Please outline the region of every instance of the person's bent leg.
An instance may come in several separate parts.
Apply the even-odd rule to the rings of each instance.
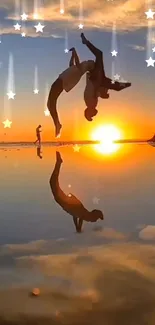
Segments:
[[[70,62],[70,66],[74,65],[79,66],[80,64],[80,60],[76,51],[74,47],[69,50],[72,51],[72,54]]]
[[[55,127],[55,136],[57,137],[60,135],[60,131],[62,127],[61,123],[60,123],[57,111],[57,106],[56,108],[57,102],[57,100],[59,96],[63,90],[63,84],[61,79],[57,79],[52,86],[50,91],[48,100],[47,105],[48,108],[54,123]]]
[[[84,35],[85,34],[81,33],[81,36],[83,44],[85,44],[88,48],[95,56],[102,55],[102,51],[101,50],[97,48],[88,40],[87,39]]]
[[[100,78],[101,80],[105,78],[106,77],[105,74],[104,64],[103,59],[103,55],[102,51],[94,46],[91,42],[87,40],[83,33],[81,33],[81,36],[83,44],[85,44],[88,48],[95,56],[96,57],[95,66],[93,74],[96,75],[101,72]]]
[[[74,55],[73,51],[72,51],[71,60],[70,58],[69,67],[70,67],[74,65]],[[69,50],[71,51],[73,49]]]

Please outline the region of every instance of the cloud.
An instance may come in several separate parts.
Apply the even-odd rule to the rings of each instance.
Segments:
[[[143,51],[147,49],[143,46],[137,45],[131,45],[133,44],[129,45],[132,49],[139,51]]]
[[[129,237],[123,233],[119,232],[112,228],[104,228],[100,233],[99,231],[99,236],[100,236],[106,239],[115,240],[125,240]]]
[[[155,323],[155,310],[154,312],[155,296],[154,284],[155,278],[155,247],[152,245],[140,245],[136,243],[124,243],[112,245],[106,245],[99,247],[80,248],[78,252],[69,254],[31,256],[17,259],[18,262],[25,266],[40,269],[45,279],[48,274],[49,284],[40,286],[41,294],[37,300],[29,297],[29,289],[16,289],[4,292],[0,291],[0,314],[8,308],[8,317],[13,311],[18,320],[18,314],[20,309],[20,316],[23,312],[28,320],[26,324],[31,324],[33,314],[33,325],[40,316],[42,323],[49,324],[50,319],[57,314],[60,319],[55,319],[55,324],[65,317],[65,322],[74,325],[78,324],[83,325],[89,318],[89,324],[94,325],[96,319],[101,320],[98,324],[106,324],[113,325],[117,323],[129,325],[136,323],[143,325],[146,318],[148,323]],[[50,278],[60,277],[61,281],[57,288],[53,289]]]
[[[113,22],[116,22],[117,30],[120,31],[131,31],[142,28],[148,26],[148,21],[145,14],[146,8],[145,0],[123,0],[111,1],[91,0],[84,0],[84,24],[86,28],[99,28],[107,30],[111,29]],[[60,15],[60,1],[53,1],[53,2],[45,0],[44,3],[44,7],[40,8],[40,15],[44,22],[50,22],[51,26],[52,27],[48,26],[49,29],[55,26],[63,28],[67,26],[69,30],[73,29],[78,28],[79,20],[79,6],[76,1],[68,0],[66,10],[64,15]],[[0,6],[3,7],[5,6],[8,10],[8,18],[11,19],[15,18],[14,14],[14,10],[13,1],[8,1],[2,0]],[[29,14],[30,19],[32,19],[33,8],[32,1],[28,1],[27,6],[27,11]],[[40,36],[45,36],[44,34]],[[154,24],[154,21],[151,22]]]
[[[139,238],[145,240],[155,240],[155,226],[151,225],[149,225],[147,226],[139,232]]]

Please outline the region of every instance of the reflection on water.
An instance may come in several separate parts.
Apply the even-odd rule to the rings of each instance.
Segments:
[[[7,159],[5,159],[6,151],[0,151],[1,159],[1,167],[0,226],[0,314],[10,319],[17,318],[15,324],[84,324],[106,324],[111,325],[118,324],[154,324],[155,320],[154,310],[155,296],[154,290],[155,276],[154,263],[155,257],[154,246],[155,234],[154,217],[155,205],[154,196],[155,172],[154,157],[155,153],[154,148],[147,146],[137,146],[123,147],[113,158],[99,154],[91,147],[83,147],[78,151],[74,151],[72,147],[58,149],[45,147],[43,151],[40,146],[18,150],[15,148],[7,153]],[[34,287],[40,287],[41,295],[36,299],[30,298],[29,292]],[[80,232],[84,221],[84,231],[79,235],[72,230],[74,224],[76,232]],[[96,203],[98,209],[93,209]]]
[[[76,196],[71,193],[67,195],[64,193],[60,187],[59,182],[59,177],[61,165],[63,161],[59,152],[57,150],[56,155],[56,163],[50,179],[50,182],[51,190],[53,194],[55,201],[68,213],[73,217],[73,221],[77,232],[79,233],[82,231],[82,227],[83,221],[91,222],[95,222],[99,219],[103,220],[103,215],[102,211],[95,209],[91,211],[89,211],[84,207],[82,203]]]

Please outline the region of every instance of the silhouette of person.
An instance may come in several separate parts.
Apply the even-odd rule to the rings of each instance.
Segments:
[[[83,75],[88,71],[91,71],[94,67],[94,61],[92,60],[84,61],[80,63],[80,61],[76,51],[74,47],[69,50],[73,53],[72,54],[69,64],[69,68],[62,72],[56,80],[52,85],[50,90],[48,99],[47,104],[47,106],[53,120],[55,127],[55,137],[60,137],[60,134],[62,126],[59,119],[57,111],[57,101],[60,95],[63,91],[64,89],[67,93],[68,92],[75,87],[80,80]]]
[[[41,160],[43,158],[41,154],[42,153],[41,150],[41,146],[39,144],[37,147],[37,155]]]
[[[37,139],[34,143],[35,145],[38,141],[40,146],[41,142],[41,135],[40,137],[41,129],[40,131],[41,125],[37,125],[39,126],[36,128],[36,135]]]
[[[96,48],[91,42],[87,40],[83,33],[81,33],[81,35],[82,43],[86,45],[91,52],[95,55],[95,62],[94,69],[90,71],[87,75],[85,92],[84,93],[84,99],[87,107],[85,110],[84,114],[86,118],[88,121],[92,121],[92,117],[96,116],[98,112],[96,108],[96,107],[98,103],[98,97],[100,97],[104,99],[108,99],[109,97],[108,90],[112,89],[110,90],[120,91],[126,88],[131,86],[131,83],[127,82],[122,82],[114,81],[114,82],[109,78],[106,77],[104,67],[103,59],[103,55],[102,51]],[[86,95],[89,94],[91,95]]]
[[[104,219],[102,211],[98,210],[96,210],[88,211],[77,197],[72,194],[66,195],[62,190],[60,187],[59,182],[59,176],[61,165],[63,161],[59,152],[56,152],[56,163],[49,182],[50,184],[51,190],[55,200],[62,208],[64,210],[68,213],[73,217],[73,221],[77,232],[79,233],[82,231],[82,227],[83,221],[91,222],[95,222],[99,219],[103,220]]]

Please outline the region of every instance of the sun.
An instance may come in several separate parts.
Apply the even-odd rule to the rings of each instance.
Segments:
[[[95,145],[95,149],[101,153],[108,154],[110,154],[116,152],[120,147],[120,145],[118,144],[113,143],[114,140],[117,140],[121,138],[122,136],[121,132],[116,126],[112,125],[107,125],[97,128],[92,134],[92,140],[97,140],[101,141],[101,143],[97,145]]]

